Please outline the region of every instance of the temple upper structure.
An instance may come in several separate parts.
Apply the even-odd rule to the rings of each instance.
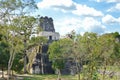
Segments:
[[[51,18],[45,17],[41,17],[40,20],[40,26],[43,31],[40,32],[38,36],[42,36],[46,37],[50,40],[54,40],[52,41],[56,40],[60,40],[59,39],[60,36],[58,32],[55,32],[54,24],[53,23],[53,19]]]
[[[48,18],[47,16],[45,17],[41,17],[40,20],[40,26],[43,30],[44,31],[55,32],[53,21],[53,19],[52,18]]]

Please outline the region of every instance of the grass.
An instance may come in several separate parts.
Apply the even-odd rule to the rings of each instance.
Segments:
[[[50,74],[52,75],[28,75],[30,74],[24,75],[25,74],[21,75],[22,74],[18,75],[19,77],[19,79],[17,80],[56,80],[57,79],[57,75],[53,74],[54,75]],[[105,75],[105,80],[120,80],[120,72],[120,67],[116,66],[107,66],[107,70],[105,71],[111,71],[118,72],[119,74],[118,75],[114,75],[111,79],[109,76],[110,75]],[[61,80],[78,80],[78,76],[76,74],[75,76],[69,75],[62,75],[61,78]],[[100,80],[102,80],[102,76],[103,78],[102,74],[97,73],[99,74],[97,75]],[[86,76],[87,75],[83,76],[83,74],[81,74],[81,78]],[[103,68],[101,65],[100,70],[103,70]],[[0,80],[2,80],[2,78],[0,78]],[[87,71],[86,74],[88,73]],[[21,78],[23,79],[20,79]]]
[[[57,75],[33,75],[33,77],[25,77],[24,80],[57,80]],[[76,76],[68,75],[62,75],[61,78],[61,80],[78,80],[77,78],[77,74]],[[108,78],[110,77],[106,75],[105,78],[105,80],[120,80],[120,78],[116,77],[118,76],[113,76],[113,78]],[[102,75],[99,74],[99,79],[102,80]],[[82,75],[81,77],[83,77]]]
[[[30,77],[25,77],[24,80],[57,80],[57,75],[53,74],[55,75],[33,75]],[[61,80],[78,80],[78,76],[76,74],[75,76],[69,75],[62,75],[61,78]],[[110,79],[109,75],[105,75],[105,80],[120,80],[120,73],[119,75],[115,75],[111,78]],[[109,66],[111,67],[107,67],[108,72],[110,70],[111,71],[115,71],[120,72],[120,68],[119,70],[118,67],[113,67]],[[98,80],[102,80],[103,75],[98,73],[97,72],[98,78]],[[84,77],[82,73],[81,75],[81,78],[85,77],[85,75]],[[85,74],[87,74],[86,72]],[[81,80],[83,80],[82,78]],[[95,80],[97,80],[96,78]]]
[[[118,66],[107,66],[107,70],[106,68],[107,71],[112,71],[116,72],[120,71],[120,67]],[[102,66],[99,68],[103,70],[105,68]]]
[[[22,76],[24,75],[20,76],[18,76],[20,77],[16,79],[19,80],[57,80],[57,75],[53,74],[55,75],[28,75]],[[76,74],[75,76],[69,75],[62,75],[61,78],[61,80],[78,80],[78,76]],[[113,78],[110,78],[107,74],[105,77],[105,80],[120,80],[120,77],[118,76],[113,76]],[[96,80],[102,80],[102,75],[100,74],[98,74],[98,79],[93,79]],[[81,79],[83,76],[83,74],[81,74]],[[3,80],[1,77],[0,80]],[[9,79],[12,80],[14,79]],[[81,80],[83,80],[82,78]],[[85,77],[85,76],[84,75],[84,77]],[[86,77],[87,77],[87,76],[86,75]],[[88,79],[87,78],[87,80],[88,80]]]
[[[33,75],[33,77],[27,77],[23,79],[25,80],[56,80],[57,79],[57,75]],[[61,78],[63,80],[77,80],[77,77],[76,76],[66,75],[62,75]]]

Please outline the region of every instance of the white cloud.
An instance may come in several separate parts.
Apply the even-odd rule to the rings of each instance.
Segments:
[[[104,33],[105,29],[105,26],[101,24],[102,23],[98,21],[91,17],[87,17],[83,20],[82,24],[83,22],[83,26],[85,30],[86,31],[91,32]]]
[[[106,11],[110,12],[115,11],[120,11],[120,3],[117,3],[117,4]]]
[[[105,26],[102,25],[101,22],[98,21],[91,17],[87,17],[82,19],[74,18],[65,18],[61,20],[63,21],[56,21],[55,22],[55,27],[57,32],[60,32],[61,35],[64,35],[68,33],[73,30],[74,30],[79,33],[82,34],[85,32],[89,32],[104,33],[105,31]],[[61,24],[60,22],[61,22],[63,23]]]
[[[91,16],[103,16],[103,13],[94,9],[95,8],[91,8],[85,5],[83,5],[77,4],[76,7],[77,9],[72,12],[72,13],[82,16],[80,15]]]
[[[120,10],[120,3],[116,4],[115,8],[119,10]]]
[[[108,14],[109,15],[107,15],[102,18],[102,22],[106,24],[110,24],[119,23],[120,25],[120,17],[118,18],[116,18]]]
[[[72,4],[74,4],[72,0],[43,0],[37,4],[38,7],[43,9],[46,8],[51,8],[49,7],[58,8],[62,8],[60,9],[64,8],[69,9],[75,6]]]
[[[81,28],[82,30],[81,24],[81,22],[82,24],[81,19],[73,18],[65,18],[54,22],[55,24],[56,31],[60,32],[61,36],[62,35],[66,34],[73,30],[77,31]],[[61,24],[61,22],[62,22],[62,23]]]
[[[97,2],[102,2],[104,0],[94,0]]]
[[[97,11],[96,9],[89,7],[85,5],[83,5],[76,3],[71,0],[44,0],[42,1],[37,4],[40,9],[49,8],[50,8],[62,11],[63,12],[70,12],[76,15],[83,16],[81,15],[86,16],[96,16],[94,17],[99,16],[103,16],[103,13],[101,11]]]
[[[120,2],[120,0],[105,0],[108,2]]]
[[[117,20],[120,24],[120,16]]]
[[[109,3],[120,2],[120,0],[94,0],[97,2],[105,2]]]

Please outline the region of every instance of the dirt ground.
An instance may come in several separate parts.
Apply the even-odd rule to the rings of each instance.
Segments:
[[[12,76],[10,80],[23,80],[24,77],[30,77],[32,75],[24,74],[14,74],[16,75]],[[4,72],[4,78],[2,78],[2,71],[0,71],[0,80],[7,80],[7,72]]]

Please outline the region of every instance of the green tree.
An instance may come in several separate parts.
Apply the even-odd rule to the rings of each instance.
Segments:
[[[22,71],[23,67],[23,59],[22,61],[23,57],[23,52],[22,54],[23,50],[20,51],[22,52],[16,53],[16,54],[14,59],[12,68],[11,69],[18,73],[20,73]],[[13,73],[12,74],[13,76]]]
[[[67,56],[70,57],[75,64],[75,67],[73,66],[75,68],[76,68],[78,76],[78,80],[80,80],[80,71],[82,67],[81,64],[82,66],[82,58],[84,54],[82,47],[83,47],[80,43],[81,35],[78,35],[74,32],[76,31],[73,31],[68,35],[69,37],[72,41],[72,43],[70,43],[74,46],[71,47],[71,53]]]
[[[28,70],[30,73],[30,67],[31,69],[33,62],[34,57],[35,59],[36,53],[41,53],[42,55],[42,47],[45,43],[46,45],[48,40],[44,37],[36,36],[38,37],[32,37],[29,42],[29,45],[27,49],[29,51],[30,49],[30,52],[26,53],[28,54],[29,61],[28,66]],[[44,67],[42,64],[42,74],[44,74]],[[41,62],[43,65],[43,61],[41,57]],[[32,50],[32,53],[31,51]]]
[[[8,39],[9,43],[8,41],[9,45],[10,57],[10,59],[9,57],[8,66],[8,78],[9,80],[10,71],[12,67],[13,63],[16,53],[21,52],[22,49],[23,51],[23,47],[22,40],[18,38],[20,38],[20,36],[19,35],[15,35],[15,32],[11,33],[9,33],[7,41]],[[13,30],[13,28],[10,28],[9,26],[9,28]],[[10,29],[10,31],[11,31],[11,30]]]
[[[112,57],[115,62],[112,63],[117,64],[119,65],[120,53],[120,34],[117,32],[110,34],[113,35],[115,39],[114,51],[114,55],[113,53]]]
[[[9,59],[10,54],[9,56],[9,50],[7,49],[8,47],[8,43],[4,42],[6,41],[0,40],[0,67],[2,71],[2,77],[4,77],[4,70],[8,69],[7,68],[7,63]],[[0,36],[1,39],[3,36]],[[1,34],[0,33],[0,35],[1,35]]]
[[[19,45],[19,41],[20,41],[19,39],[20,37],[16,31],[16,27],[18,27],[13,25],[13,23],[11,26],[11,24],[13,20],[13,18],[18,17],[22,15],[22,16],[25,15],[29,15],[28,13],[30,12],[27,12],[34,9],[32,8],[36,8],[36,6],[34,0],[1,0],[0,3],[1,3],[0,6],[0,14],[1,12],[0,17],[1,19],[0,24],[4,26],[5,28],[6,26],[5,32],[6,30],[6,41],[10,43],[7,44],[9,44],[10,58],[9,57],[8,68],[8,80],[9,80],[9,76],[10,70],[12,66],[15,55],[15,54],[17,51],[17,49],[19,49],[18,51],[21,50],[17,47],[21,47]]]
[[[57,69],[58,75],[58,80],[60,79],[60,74],[61,74],[60,70],[64,68],[65,62],[65,60],[68,54],[69,54],[70,46],[70,45],[72,41],[69,39],[61,39],[61,40],[54,42],[51,44],[50,44],[48,52],[49,53],[49,57],[52,62],[52,66],[56,71]]]
[[[95,60],[97,55],[95,50],[97,49],[95,49],[97,45],[97,34],[95,33],[90,33],[86,32],[83,36],[78,36],[78,42],[77,40],[78,47],[78,51],[77,49],[78,53],[77,51],[78,55],[77,53],[78,61],[80,61],[80,64],[85,65],[86,63],[87,68],[84,69],[84,66],[82,71],[84,75],[84,71],[85,73],[85,74],[83,78],[87,77],[89,79],[93,79],[93,76],[96,71],[96,69],[95,69],[97,65],[96,63],[97,63]],[[87,70],[87,74],[86,72]]]
[[[99,46],[100,54],[100,58],[102,63],[101,63],[104,68],[103,75],[103,80],[105,80],[105,73],[108,65],[112,64],[111,63],[112,58],[111,57],[114,52],[114,47],[115,39],[113,35],[109,34],[105,34],[99,37]]]
[[[27,50],[28,46],[29,48],[29,44],[30,36],[31,38],[33,34],[37,33],[36,30],[38,26],[37,23],[37,19],[31,16],[21,16],[16,18],[12,21],[14,21],[13,24],[15,26],[16,26],[18,31],[16,32],[20,35],[22,35],[22,36],[21,40],[22,39],[24,43],[24,73],[27,73],[27,52],[26,54]]]

